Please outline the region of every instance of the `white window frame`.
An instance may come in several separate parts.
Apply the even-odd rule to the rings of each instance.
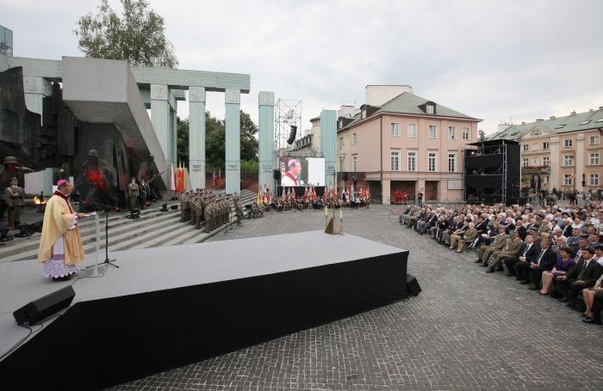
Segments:
[[[572,155],[564,155],[563,158],[563,167],[570,167],[574,166],[574,156]]]
[[[392,138],[400,138],[400,123],[394,122],[393,121],[390,125],[390,134]]]
[[[456,140],[456,127],[454,126],[449,126],[448,129],[448,139],[451,140]]]
[[[589,137],[589,145],[598,145],[599,143],[599,136],[597,135],[593,135]]]
[[[462,136],[463,140],[470,140],[470,128],[468,127],[463,127],[463,134]]]
[[[564,142],[564,148],[572,148],[573,146],[573,139],[565,139]]]
[[[529,165],[529,159],[527,158],[523,158],[523,167],[528,167]]]
[[[437,152],[428,152],[428,172],[437,172],[438,167],[437,166]]]
[[[450,153],[449,151],[448,156],[448,172],[456,172],[457,164],[456,165],[456,160],[457,154],[455,153]]]
[[[589,186],[599,186],[599,174],[595,173],[591,173],[590,175],[589,173]]]
[[[522,146],[522,150],[525,151],[529,151],[529,144],[523,144]]]
[[[411,172],[416,172],[417,170],[417,151],[408,151],[407,154],[407,170]]]
[[[358,156],[356,155],[352,155],[352,170],[353,172],[357,172]]]
[[[600,157],[598,152],[594,153],[590,153],[589,156],[589,165],[599,165],[600,163]]]
[[[437,125],[429,125],[429,138],[432,139],[437,139]]]
[[[352,145],[356,145],[357,143],[357,134],[358,133],[354,132],[352,134]]]
[[[549,150],[550,148],[550,142],[546,141],[547,142],[543,142],[543,146],[542,149],[545,150]]]
[[[417,131],[416,124],[412,123],[407,125],[408,138],[411,139],[417,138]]]
[[[573,185],[573,181],[572,174],[564,174],[563,178],[564,186],[571,186]]]
[[[434,105],[429,104],[427,105],[426,106],[426,113],[429,114],[435,114],[435,109]]]
[[[544,158],[543,156],[543,165],[546,166],[550,166],[550,158],[549,156],[545,156]]]
[[[390,171],[400,171],[400,151],[390,151]],[[395,164],[395,169],[394,167]]]

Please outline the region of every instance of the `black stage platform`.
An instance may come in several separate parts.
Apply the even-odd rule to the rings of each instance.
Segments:
[[[104,277],[78,279],[73,285],[76,295],[73,304],[59,317],[46,323],[45,327],[34,326],[34,335],[0,363],[0,376],[4,383],[23,389],[96,389],[118,384],[208,358],[366,311],[407,297],[406,276],[408,252],[351,235],[331,236],[318,231],[267,237],[118,252],[111,254],[121,267],[117,269],[109,267]],[[27,330],[16,325],[12,311],[68,284],[52,282],[42,277],[42,265],[33,260],[0,264],[0,336],[0,355],[27,335]]]

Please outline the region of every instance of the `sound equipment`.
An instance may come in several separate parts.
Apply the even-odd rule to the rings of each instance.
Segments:
[[[298,127],[294,125],[290,125],[290,135],[287,141],[287,142],[289,145],[293,143],[295,140],[297,128]]]
[[[422,290],[417,280],[413,275],[407,274],[406,278],[407,282],[407,291],[410,295],[414,296],[417,296],[421,291]]]
[[[74,298],[75,293],[71,285],[68,286],[49,294],[30,303],[13,312],[17,324],[26,325],[33,325],[45,319],[55,313],[69,306]]]
[[[346,172],[342,172],[342,181],[347,181],[348,179],[348,173]]]
[[[273,179],[277,180],[277,181],[281,179],[281,171],[279,170],[274,170],[273,173]]]

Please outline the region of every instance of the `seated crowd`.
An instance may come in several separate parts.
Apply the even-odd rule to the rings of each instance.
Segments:
[[[486,274],[505,270],[507,276],[516,278],[519,283],[527,285],[529,289],[556,299],[581,312],[583,322],[601,324],[601,312],[603,305],[603,202],[594,202],[582,207],[571,204],[563,207],[556,205],[534,209],[530,204],[506,206],[499,204],[491,206],[481,205],[466,205],[454,208],[411,205],[401,207],[400,223],[422,235],[427,234],[437,242],[459,253],[472,248],[477,252],[476,263],[485,268]]]

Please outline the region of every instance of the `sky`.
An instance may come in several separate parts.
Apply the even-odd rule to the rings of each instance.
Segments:
[[[311,0],[149,0],[151,8],[165,19],[165,34],[172,44],[181,69],[250,74],[251,93],[241,95],[241,108],[257,122],[259,91],[270,91],[290,104],[301,101],[302,129],[310,129],[310,119],[319,116],[322,109],[339,109],[341,105],[359,106],[365,103],[366,85],[410,85],[417,95],[484,121],[477,126],[488,134],[494,133],[500,123],[532,122],[539,118],[558,117],[603,106],[603,1],[595,0]],[[13,31],[13,56],[59,60],[63,56],[84,56],[73,33],[81,16],[96,12],[101,0],[0,0],[0,24]],[[224,118],[224,94],[207,92],[207,108],[214,117]],[[179,104],[178,115],[188,117],[186,104]],[[108,0],[113,9],[120,9],[119,0]]]

